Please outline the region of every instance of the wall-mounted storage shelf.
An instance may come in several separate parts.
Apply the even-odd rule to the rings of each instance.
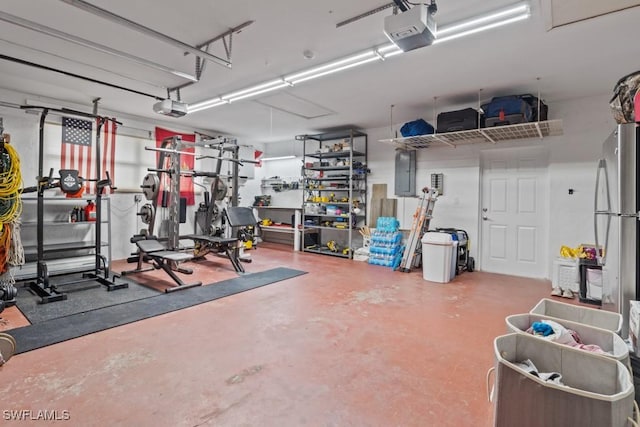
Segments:
[[[459,145],[466,145],[478,143],[495,143],[514,140],[536,138],[541,139],[545,137],[555,136],[559,136],[563,134],[562,120],[550,120],[548,121],[533,122],[487,128],[483,128],[461,131],[399,138],[383,139],[380,142],[391,144],[403,149],[412,150],[427,148],[433,146],[444,145],[454,148]]]

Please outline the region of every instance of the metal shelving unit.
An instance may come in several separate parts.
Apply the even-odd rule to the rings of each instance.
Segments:
[[[466,145],[478,143],[497,143],[511,140],[537,138],[540,139],[551,136],[559,136],[563,134],[562,120],[548,120],[550,121],[531,122],[512,125],[483,128],[454,132],[439,133],[409,137],[385,139],[378,141],[384,143],[391,144],[402,149],[409,150],[415,150],[439,145],[443,145],[454,148],[460,145]]]
[[[43,246],[43,255],[47,263],[49,276],[89,270],[95,266],[95,234],[94,227],[98,226],[97,221],[87,221],[69,222],[69,215],[74,206],[83,204],[90,200],[94,201],[95,197],[70,198],[51,196],[44,196],[43,200],[45,207],[45,220],[43,221],[45,237],[48,243]],[[37,247],[36,240],[36,209],[37,197],[22,197],[24,209],[21,218],[22,238],[26,264],[22,266],[12,268],[12,273],[17,280],[21,281],[35,278],[37,274],[36,269]],[[102,236],[107,238],[101,241],[108,267],[111,262],[111,223],[110,201],[109,197],[102,197],[103,219],[100,224],[103,229]]]
[[[313,135],[300,135],[295,138],[303,143],[302,190],[303,188],[302,219],[303,236],[306,230],[313,230],[317,232],[317,241],[315,245],[303,245],[302,251],[345,258],[353,258],[354,238],[360,235],[353,230],[366,224],[365,204],[367,196],[367,134],[354,129]],[[327,213],[326,207],[330,205],[337,206],[344,214]],[[337,242],[339,249],[330,250],[326,244],[330,241]],[[346,221],[335,221],[342,218]]]

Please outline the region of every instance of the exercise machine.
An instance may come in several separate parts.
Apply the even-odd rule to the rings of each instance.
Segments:
[[[178,265],[195,257],[200,258],[211,252],[226,255],[237,273],[245,273],[240,261],[238,237],[224,237],[226,226],[235,229],[255,225],[256,221],[251,209],[228,206],[222,209],[222,216],[216,202],[221,202],[226,198],[227,188],[222,179],[221,170],[222,161],[232,161],[237,172],[237,166],[243,164],[238,158],[238,147],[233,143],[230,148],[225,141],[199,144],[185,142],[177,135],[164,140],[160,147],[144,147],[149,151],[160,152],[156,168],[148,168],[149,173],[144,179],[141,187],[145,197],[149,202],[143,206],[138,214],[148,227],[130,240],[138,249],[136,256],[128,259],[132,262],[137,262],[137,268],[122,272],[123,275],[158,269],[163,269],[177,284],[167,292],[200,285],[200,283],[186,284],[174,272],[189,274],[193,271]],[[180,236],[179,230],[180,176],[211,178],[211,192],[205,192],[205,200],[196,213],[195,234]],[[217,160],[216,171],[181,170],[180,155],[196,156],[194,152],[181,151],[187,146],[194,146],[218,149],[218,156],[198,156],[197,159],[210,158]],[[161,241],[156,236],[155,229],[161,181],[166,174],[169,178],[168,188],[162,197],[168,209],[167,238]],[[181,243],[185,239],[194,242],[193,254],[184,253]],[[237,200],[237,178],[233,190],[232,200]],[[150,262],[153,266],[144,268],[143,262]],[[232,151],[232,157],[224,156],[227,151]],[[215,220],[220,220],[220,227],[214,225]],[[201,228],[201,233],[197,233],[197,227]],[[250,216],[243,210],[248,209]]]
[[[35,281],[29,282],[29,286],[40,298],[40,304],[48,303],[67,299],[67,295],[63,290],[64,286],[86,282],[94,282],[99,284],[90,287],[103,286],[109,291],[128,288],[128,284],[124,282],[118,283],[118,276],[114,275],[110,278],[109,267],[105,256],[101,253],[102,217],[102,198],[107,187],[114,189],[108,172],[105,171],[106,178],[102,179],[100,141],[101,129],[106,121],[115,121],[115,119],[64,108],[60,109],[35,106],[21,106],[22,110],[40,110],[38,160],[38,174],[36,186],[25,188],[22,192],[37,192],[37,272]],[[92,268],[85,270],[60,273],[54,275],[61,276],[82,273],[82,279],[61,282],[54,285],[50,280],[50,275],[45,258],[46,251],[44,240],[44,191],[58,186],[63,192],[76,192],[82,187],[82,179],[73,173],[66,173],[64,177],[54,178],[52,169],[48,176],[44,176],[44,127],[46,118],[50,112],[76,116],[97,120],[97,131],[95,143],[95,167],[97,179],[84,178],[83,181],[96,181],[97,193],[95,197],[96,213],[96,225],[94,229],[94,236],[95,240],[93,249],[95,261]]]

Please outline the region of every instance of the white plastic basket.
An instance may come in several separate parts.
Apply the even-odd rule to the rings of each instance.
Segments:
[[[495,362],[495,383],[491,397],[495,405],[494,426],[499,427],[526,426],[535,427],[596,426],[625,427],[638,423],[633,419],[634,403],[634,388],[630,372],[623,364],[613,359],[545,341],[527,334],[516,333],[497,337],[494,342]],[[544,381],[515,364],[529,359],[542,373],[560,373],[563,385]],[[491,389],[488,380],[487,393]]]
[[[608,354],[602,356],[610,357],[619,361],[630,369],[629,348],[622,338],[614,332],[580,323],[573,322],[568,320],[560,320],[541,315],[529,313],[507,316],[505,320],[508,333],[522,333],[530,335],[525,331],[527,331],[533,322],[539,322],[542,320],[552,320],[558,323],[567,329],[577,332],[584,344],[593,344],[598,346]]]
[[[623,320],[620,314],[607,311],[559,302],[550,299],[543,298],[529,313],[537,314],[563,320],[567,320],[611,331],[620,334]]]

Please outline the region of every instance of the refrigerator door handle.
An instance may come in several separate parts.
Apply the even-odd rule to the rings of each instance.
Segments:
[[[605,159],[600,159],[598,163],[595,191],[594,204],[594,230],[595,236],[596,256],[602,266],[604,265],[606,260],[606,247],[607,249],[611,221],[610,214],[611,207],[607,172]],[[607,221],[605,239],[602,253],[602,257],[599,249],[600,247],[598,228],[598,215],[607,215]],[[606,211],[598,210],[599,193],[601,174],[602,172],[604,176],[604,182],[606,193]]]

